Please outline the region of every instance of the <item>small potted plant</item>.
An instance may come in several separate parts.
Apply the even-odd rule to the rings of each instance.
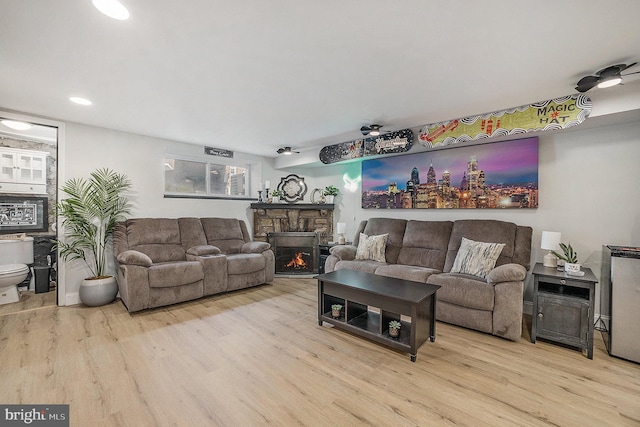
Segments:
[[[395,338],[399,337],[401,325],[400,321],[394,320],[393,320],[389,322],[389,336]]]
[[[340,304],[334,304],[331,306],[332,312],[332,317],[336,319],[340,318],[341,314],[341,311],[343,306]]]
[[[274,189],[271,193],[271,199],[272,203],[279,203],[282,193],[280,190],[276,189]]]
[[[575,252],[570,243],[568,244],[560,243],[559,245],[563,252],[561,255],[559,252],[553,251],[552,252],[557,258],[565,261],[564,268],[565,272],[569,274],[576,274],[581,271],[581,266],[578,262],[578,256],[577,252]]]
[[[325,196],[325,202],[329,204],[333,204],[335,196],[337,196],[339,192],[338,188],[332,185],[328,185],[330,186],[325,187],[323,191],[323,196]]]

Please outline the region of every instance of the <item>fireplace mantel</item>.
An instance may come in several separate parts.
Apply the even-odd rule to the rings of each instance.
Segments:
[[[328,241],[333,239],[333,218],[334,204],[322,204],[300,203],[291,204],[285,203],[252,203],[251,208],[254,212],[254,219],[253,234],[254,240],[267,241],[267,233],[296,232],[314,232],[319,234],[320,238],[320,243],[326,244]]]
[[[329,209],[334,210],[334,204],[322,204],[300,203],[291,204],[285,203],[251,203],[251,209],[289,209],[308,210]]]

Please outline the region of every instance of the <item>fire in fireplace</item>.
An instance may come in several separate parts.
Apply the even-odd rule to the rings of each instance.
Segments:
[[[313,267],[314,267],[313,258],[313,248],[281,248],[280,252],[276,257],[276,272],[294,274],[310,274],[314,272]]]
[[[290,232],[286,233],[268,233],[268,240],[271,245],[275,255],[275,270],[276,274],[310,274],[317,273],[317,265],[318,255],[317,251],[318,243],[318,237],[317,233],[309,232]]]

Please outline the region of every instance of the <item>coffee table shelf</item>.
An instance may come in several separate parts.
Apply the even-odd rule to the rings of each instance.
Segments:
[[[435,311],[436,299],[435,294],[439,286],[403,280],[348,270],[341,270],[318,276],[318,322],[320,326],[324,322],[334,325],[337,328],[347,331],[403,352],[410,353],[412,362],[416,360],[417,348],[427,340],[435,341]],[[396,338],[389,336],[388,325],[393,319],[401,322],[400,336]],[[333,318],[331,310],[332,304],[339,304],[343,306],[340,318]]]

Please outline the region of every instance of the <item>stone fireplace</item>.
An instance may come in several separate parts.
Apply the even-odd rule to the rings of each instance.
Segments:
[[[253,240],[266,241],[268,233],[305,232],[317,233],[319,237],[319,243],[326,244],[328,241],[333,240],[333,216],[334,204],[305,204],[301,203],[291,204],[286,204],[276,203],[272,204],[262,203],[252,203],[251,206],[254,212],[253,219]]]
[[[282,204],[252,203],[250,207],[254,210],[253,227],[253,240],[266,241],[271,244],[275,256],[276,274],[317,274],[319,261],[318,244],[324,244],[333,239],[333,204]]]
[[[319,234],[312,232],[286,232],[284,233],[268,233],[267,240],[270,243],[275,256],[275,274],[318,274],[318,261],[319,257],[318,250]]]

